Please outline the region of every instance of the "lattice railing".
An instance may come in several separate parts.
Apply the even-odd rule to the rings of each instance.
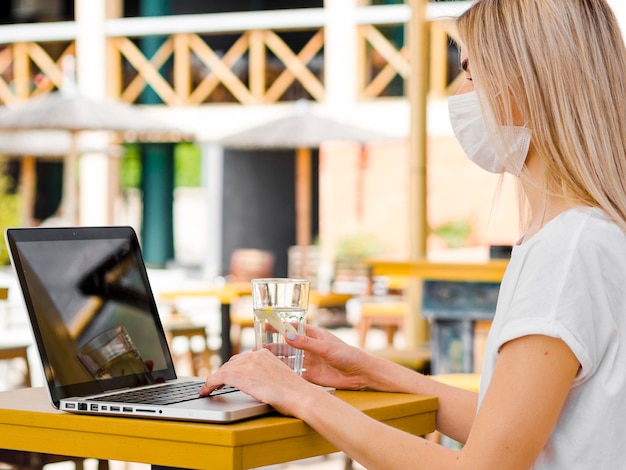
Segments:
[[[324,102],[325,92],[323,62],[324,46],[324,27],[299,28],[300,34],[307,37],[304,45],[297,50],[292,49],[284,38],[288,30],[262,29],[227,33],[232,39],[230,46],[223,52],[211,46],[211,41],[217,34],[187,32],[167,34],[160,48],[149,58],[138,47],[139,37],[124,36],[108,38],[107,82],[110,95],[134,103],[149,85],[166,105],[196,105],[206,103],[236,102],[243,104],[272,103],[306,98]],[[62,56],[75,53],[74,40],[48,41],[39,40],[0,45],[0,102],[9,104],[61,87],[63,75],[61,68]],[[357,86],[359,99],[371,100],[384,96],[392,81],[402,81],[400,96],[411,71],[407,47],[397,45],[381,31],[390,25],[358,24],[357,29],[357,54],[361,54]],[[452,80],[447,51],[453,33],[448,22],[430,22],[431,36],[430,84],[432,93],[445,96],[459,84]]]
[[[62,86],[63,76],[61,65],[62,60],[65,55],[75,55],[75,43],[73,42],[54,43],[52,48],[45,48],[51,44],[32,42],[23,42],[0,46],[0,101],[5,104],[9,104],[48,92]],[[51,51],[60,50],[60,54],[56,55]]]
[[[310,62],[320,54],[324,44],[323,30],[313,31],[311,37],[299,51],[293,51],[277,32],[269,30],[253,30],[242,33],[224,54],[219,54],[200,34],[178,34],[170,36],[150,59],[146,58],[137,45],[129,38],[112,38],[109,42],[112,57],[117,57],[116,62],[119,66],[117,74],[110,74],[111,94],[133,103],[148,84],[165,103],[171,105],[192,105],[210,102],[234,101],[244,104],[272,103],[281,100],[291,85],[298,84],[307,92],[309,98],[318,101],[324,101],[324,86],[320,77],[320,70],[315,71],[310,68]],[[123,63],[130,65],[132,78],[124,85],[121,67]],[[171,78],[167,80],[160,71],[169,60],[173,63]],[[219,87],[223,92],[217,93]]]

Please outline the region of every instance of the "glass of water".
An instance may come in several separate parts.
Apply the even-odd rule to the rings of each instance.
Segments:
[[[255,341],[257,351],[262,348],[269,349],[298,374],[302,375],[303,367],[304,351],[291,347],[285,340],[285,333],[304,334],[308,306],[310,281],[302,279],[280,278],[252,279],[252,290],[254,317]]]

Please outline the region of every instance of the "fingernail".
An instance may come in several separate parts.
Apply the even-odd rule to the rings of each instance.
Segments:
[[[286,338],[290,340],[291,341],[293,341],[297,339],[297,335],[292,332],[286,332]]]

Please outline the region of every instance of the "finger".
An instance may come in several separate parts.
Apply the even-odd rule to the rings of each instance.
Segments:
[[[213,391],[226,385],[227,376],[233,379],[232,371],[240,369],[242,365],[248,364],[253,356],[253,352],[246,351],[241,353],[231,356],[228,361],[224,364],[215,372],[208,376],[204,384],[199,392],[200,396],[207,396]]]
[[[205,382],[201,388],[199,392],[199,396],[206,396],[215,390],[220,388],[225,385],[223,380],[218,375],[218,371],[208,376]]]
[[[217,389],[222,387],[225,384],[210,384],[205,382],[205,383],[202,387],[199,392],[199,396],[204,397],[202,396],[207,396],[212,392]]]
[[[288,332],[285,336],[286,342],[291,346],[295,348],[311,352],[322,356],[327,350],[333,346],[333,344],[321,339],[304,335],[298,335]]]
[[[343,341],[326,329],[321,327],[309,324],[306,324],[305,327],[306,336],[316,339],[320,340],[324,340],[343,343]]]

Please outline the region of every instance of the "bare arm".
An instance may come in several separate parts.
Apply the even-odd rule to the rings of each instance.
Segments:
[[[476,414],[478,395],[474,392],[443,384],[433,379],[391,362],[371,356],[371,364],[367,369],[371,374],[367,388],[382,391],[411,393],[434,396],[438,397],[437,429],[442,433],[460,442],[465,442],[470,430]]]
[[[324,330],[307,326],[307,336],[300,336],[291,342],[296,347],[306,349],[305,357],[308,362],[305,377],[312,382],[335,387],[339,389],[369,389],[381,391],[411,393],[438,396],[439,406],[437,417],[437,429],[444,434],[460,442],[465,442],[474,419],[477,406],[477,394],[469,391],[443,384],[412,370],[389,361],[372,355],[360,349],[348,346]],[[325,360],[311,359],[311,356]],[[328,362],[333,366],[328,370]]]
[[[527,468],[531,466],[544,446],[555,426],[580,365],[577,359],[564,342],[559,339],[536,335],[519,338],[505,344],[501,349],[493,376],[464,450],[465,457],[472,461],[480,459],[494,463],[500,468]]]
[[[225,383],[236,386],[263,401],[271,404],[283,413],[301,418],[334,445],[368,468],[425,468],[429,469],[450,468],[528,468],[540,453],[555,425],[579,366],[577,359],[561,340],[544,336],[528,336],[506,343],[501,350],[489,389],[478,413],[464,408],[476,403],[473,395],[455,390],[399,366],[379,363],[379,359],[358,355],[360,366],[354,366],[348,381],[357,383],[358,372],[379,365],[380,369],[360,377],[360,384],[374,388],[429,394],[440,394],[441,410],[438,417],[439,429],[467,435],[466,445],[459,451],[451,450],[387,426],[368,417],[352,407],[299,377],[267,350],[236,356],[208,379],[203,394]],[[453,424],[458,419],[464,421],[462,425]],[[334,357],[333,362],[341,362],[342,358]],[[391,379],[382,379],[388,373]]]
[[[304,406],[295,413],[367,468],[500,468],[529,468],[540,453],[555,425],[579,366],[578,361],[565,344],[560,340],[544,336],[527,336],[506,344],[502,349],[489,390],[469,432],[467,443],[461,451],[454,451],[387,427],[380,423],[371,423],[367,417],[329,397],[321,398],[322,402],[319,406]],[[441,430],[460,428],[443,421],[454,420],[454,410],[462,412],[471,400],[455,392],[453,388],[437,384],[426,378],[413,381],[414,387],[421,386],[420,393],[438,392],[444,394],[440,400],[447,409],[446,416],[437,417]],[[405,373],[397,373],[398,377],[404,377]]]

